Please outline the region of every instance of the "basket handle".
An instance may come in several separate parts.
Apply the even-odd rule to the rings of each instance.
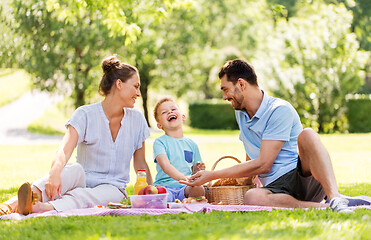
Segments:
[[[213,164],[213,165],[211,169],[211,171],[215,170],[216,167],[219,162],[224,159],[229,158],[234,160],[238,162],[239,163],[241,163],[241,161],[235,157],[231,156],[224,156],[220,158]]]
[[[211,169],[211,171],[215,170],[215,169],[217,165],[221,160],[229,158],[234,160],[238,162],[239,163],[241,163],[241,161],[235,157],[231,156],[224,156],[220,158],[219,158],[213,165]],[[212,181],[211,180],[208,184],[209,188],[212,184]]]

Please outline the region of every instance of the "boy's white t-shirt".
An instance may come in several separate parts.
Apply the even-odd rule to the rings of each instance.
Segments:
[[[124,108],[124,116],[121,121],[121,126],[115,141],[113,141],[109,126],[109,122],[103,110],[102,103],[100,102],[94,104],[82,106],[76,109],[71,118],[66,124],[66,127],[70,125],[75,128],[79,136],[78,140],[77,157],[77,162],[81,164],[85,170],[87,187],[94,187],[101,184],[111,184],[122,190],[130,180],[129,170],[130,172],[130,162],[135,151],[141,148],[143,143],[150,135],[147,123],[142,113],[132,108]]]

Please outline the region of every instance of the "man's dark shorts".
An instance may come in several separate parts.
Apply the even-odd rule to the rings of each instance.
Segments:
[[[312,175],[307,177],[303,176],[300,158],[298,160],[297,167],[291,171],[283,175],[279,178],[273,182],[262,188],[264,188],[274,193],[282,193],[290,195],[299,200],[304,201],[320,202],[324,199],[326,195],[324,190],[320,183],[315,179]]]

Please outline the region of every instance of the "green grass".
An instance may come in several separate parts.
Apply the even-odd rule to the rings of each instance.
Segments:
[[[20,221],[0,220],[0,239],[136,239],[196,239],[369,239],[371,235],[371,210],[359,209],[353,214],[342,214],[334,213],[328,210],[316,210],[312,209],[307,211],[301,209],[293,211],[275,210],[271,212],[255,212],[239,213],[221,212],[186,214],[151,216],[111,216],[69,217],[65,218],[55,217],[28,219]],[[329,150],[333,160],[334,171],[340,186],[340,192],[347,195],[371,195],[371,159],[371,134],[341,134],[337,135],[321,135],[321,140]],[[0,202],[5,201],[15,194],[19,185],[25,181],[33,181],[47,173],[52,159],[59,146],[54,145],[26,145],[0,146],[0,189]],[[238,131],[202,131],[185,128],[186,135],[198,143],[203,158],[209,170],[216,159],[223,155],[233,155],[243,159],[245,153],[242,145],[238,140]],[[153,175],[155,174],[155,166],[152,160],[152,146],[154,139],[163,134],[159,132],[152,135],[146,145],[146,156]],[[227,161],[218,167],[224,167],[236,163]],[[131,184],[135,181],[134,171],[131,171]],[[133,192],[130,184],[128,192]]]
[[[26,72],[22,70],[10,69],[0,69],[0,107],[5,105],[17,99],[30,89],[31,84],[30,75],[26,73]]]
[[[185,214],[153,216],[107,216],[85,217],[74,217],[62,218],[54,217],[31,219],[16,222],[4,221],[0,222],[0,233],[6,239],[134,239],[138,240],[143,239],[234,239],[352,239],[369,239],[370,233],[370,213],[366,210],[357,210],[355,214],[339,214],[328,211],[308,210],[310,211],[301,210],[289,211],[275,210],[271,212],[257,212],[237,213],[221,212]]]
[[[332,158],[335,175],[340,184],[367,183],[371,183],[371,144],[371,134],[340,134],[338,135],[321,135],[322,142],[325,144]],[[25,181],[33,181],[47,173],[55,153],[59,147],[58,145],[24,145],[13,145],[11,146],[0,146],[0,159],[1,165],[0,172],[0,176],[7,176],[0,179],[0,185],[2,189],[5,189],[17,186]],[[206,163],[206,168],[209,170],[215,161],[220,157],[224,155],[232,155],[244,161],[245,154],[242,143],[238,139],[238,133],[232,131],[229,133],[215,131],[212,136],[208,136],[196,133],[186,135],[195,140],[199,147],[203,161]],[[154,176],[156,172],[155,165],[152,160],[153,155],[152,150],[152,146],[154,139],[163,133],[159,132],[151,135],[146,143],[146,151],[147,161]],[[217,169],[230,166],[236,163],[232,160],[226,160],[219,163]],[[131,185],[135,179],[134,171],[131,171]],[[75,161],[75,155],[73,155],[70,161]]]

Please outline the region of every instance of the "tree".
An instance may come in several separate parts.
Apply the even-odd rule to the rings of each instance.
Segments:
[[[221,96],[217,74],[220,67],[227,60],[237,58],[245,58],[249,59],[263,49],[266,42],[266,35],[273,27],[273,21],[272,12],[265,1],[244,1],[236,0],[228,1],[224,0],[210,1],[196,1],[194,7],[187,9],[178,9],[173,12],[166,23],[159,31],[166,37],[162,45],[163,51],[159,53],[158,65],[153,73],[155,86],[172,90],[179,97],[183,97],[189,100],[215,98]]]
[[[284,20],[278,22],[274,44],[267,51],[267,55],[259,60],[264,61],[270,71],[265,71],[264,79],[276,80],[275,84],[271,84],[271,88],[276,96],[289,100],[297,110],[304,125],[326,133],[346,130],[344,123],[345,96],[358,90],[363,81],[362,77],[364,64],[368,55],[359,50],[359,44],[354,33],[351,33],[350,28],[352,21],[352,14],[342,5],[326,5],[319,2],[315,2],[300,10],[295,17],[291,17],[288,21]]]
[[[10,56],[10,61],[3,61],[9,64],[18,65],[35,76],[34,87],[49,91],[60,91],[71,94],[75,100],[75,107],[85,104],[86,100],[92,91],[96,89],[101,70],[99,66],[101,59],[111,53],[117,53],[126,45],[136,41],[141,32],[139,25],[144,21],[151,19],[155,22],[164,17],[166,12],[174,1],[168,0],[139,1],[107,0],[94,2],[86,0],[50,0],[46,1],[32,0],[12,0],[6,18],[2,15],[7,24],[9,36],[13,37],[12,44],[2,44],[0,52],[3,59]],[[20,42],[19,48],[12,48],[12,45]]]
[[[366,51],[371,52],[371,39],[370,35],[371,29],[371,1],[367,0],[355,0],[352,5],[352,1],[346,1],[345,3],[349,9],[353,11],[353,15],[352,30],[356,35],[357,39],[360,43],[360,48]],[[370,55],[367,64],[365,68],[366,74],[366,84],[363,88],[363,91],[366,92],[371,93],[371,53]]]

